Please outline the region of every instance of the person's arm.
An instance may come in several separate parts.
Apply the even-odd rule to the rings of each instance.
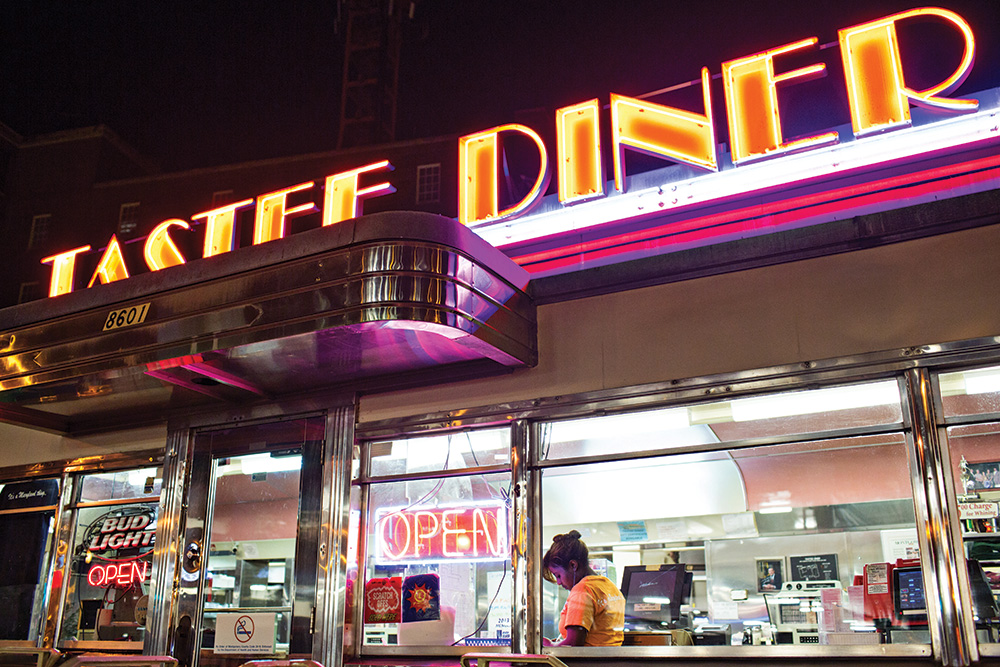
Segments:
[[[588,630],[581,626],[571,625],[566,627],[566,639],[557,645],[564,646],[584,646],[588,635]]]

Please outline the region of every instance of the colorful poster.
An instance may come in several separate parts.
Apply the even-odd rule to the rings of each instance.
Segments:
[[[402,582],[402,577],[391,577],[389,578],[374,578],[369,580],[365,587],[365,600],[364,623],[399,623],[401,618]]]
[[[437,574],[422,574],[408,577],[404,580],[402,590],[402,623],[435,620],[440,619],[440,581]]]

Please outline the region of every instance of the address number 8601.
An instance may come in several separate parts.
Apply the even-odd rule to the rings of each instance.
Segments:
[[[110,311],[103,328],[103,331],[107,331],[139,324],[144,321],[149,309],[149,303],[146,303],[121,309]]]

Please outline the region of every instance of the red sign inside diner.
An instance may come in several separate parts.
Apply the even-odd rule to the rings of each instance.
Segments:
[[[375,529],[378,543],[377,560],[383,564],[399,563],[486,560],[505,560],[509,557],[507,533],[506,509],[505,505],[469,505],[448,507],[385,509],[379,511]]]
[[[911,127],[911,104],[952,115],[978,111],[978,101],[948,97],[966,78],[974,63],[975,45],[971,27],[961,16],[945,9],[926,6],[839,30],[838,36],[853,134],[860,144],[869,136]],[[536,131],[523,125],[506,124],[468,135],[459,139],[459,222],[476,228],[525,215],[544,195],[550,174],[548,151]],[[839,143],[839,134],[828,132],[794,140],[784,139],[779,102],[780,87],[826,75],[824,62],[789,71],[776,71],[775,59],[784,54],[818,49],[818,38],[811,37],[722,63],[721,67],[733,168],[790,154],[812,151]],[[363,200],[396,192],[388,181],[362,187],[372,173],[392,170],[390,162],[382,161],[324,177],[323,183],[305,182],[190,216],[190,221],[204,221],[203,259],[234,250],[236,212],[254,207],[253,244],[283,239],[287,219],[321,210],[321,225],[328,226],[363,214]],[[610,116],[615,191],[626,192],[624,153],[626,149],[693,166],[708,173],[721,171],[708,68],[702,68],[703,111],[694,112],[611,93]],[[557,147],[555,160],[560,204],[578,208],[607,196],[600,143],[602,104],[594,99],[558,109],[555,114]],[[906,85],[896,27],[914,18],[928,18],[947,24],[961,34],[963,45],[955,72],[935,85],[920,91]],[[538,149],[539,161],[535,185],[522,200],[505,209],[499,209],[501,137],[513,133],[532,140]],[[193,227],[184,219],[162,220],[145,239],[145,265],[151,272],[187,263],[171,234]],[[73,291],[77,257],[91,250],[88,244],[42,259],[52,266],[49,297]],[[127,279],[131,274],[116,235],[112,235],[87,286]],[[314,202],[293,206],[286,204],[290,193],[317,191]],[[623,210],[616,219],[627,219],[635,214]]]

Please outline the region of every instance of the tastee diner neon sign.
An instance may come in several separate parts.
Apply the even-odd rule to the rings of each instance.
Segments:
[[[381,510],[376,521],[377,545],[377,560],[383,563],[502,560],[509,558],[507,535],[506,508],[502,505],[465,505],[414,509],[407,508]]]
[[[974,61],[975,43],[971,27],[960,15],[945,9],[925,6],[839,30],[839,41],[853,133],[857,139],[910,127],[911,104],[949,113],[968,113],[978,110],[978,100],[947,97],[968,77]],[[476,228],[525,215],[542,198],[550,178],[549,156],[538,133],[524,125],[506,124],[464,136],[459,141],[459,222]],[[778,101],[779,88],[826,74],[822,62],[779,74],[775,69],[775,57],[817,47],[815,36],[722,63],[722,76],[733,167],[839,143],[836,131],[790,141],[784,139]],[[694,166],[709,173],[720,171],[708,69],[701,69],[704,113],[693,112],[612,93],[610,109],[614,189],[626,191],[625,149]],[[559,201],[565,206],[583,204],[606,196],[602,160],[599,100],[593,99],[556,110],[556,166]],[[190,216],[192,221],[205,220],[203,259],[233,250],[237,212],[255,204],[253,244],[283,239],[287,219],[321,210],[312,202],[289,207],[287,196],[317,188],[316,182],[305,182]],[[903,20],[928,16],[954,26],[962,36],[963,52],[958,66],[948,78],[922,91],[906,86],[896,28]],[[322,183],[322,227],[361,215],[364,199],[396,192],[388,181],[361,188],[360,178],[368,173],[393,169],[388,160],[327,176]],[[498,168],[502,135],[514,133],[532,140],[539,153],[538,175],[529,193],[510,207],[500,210]],[[147,267],[153,272],[187,262],[170,235],[172,230],[192,227],[186,220],[170,219],[159,223],[146,239],[143,252]],[[46,257],[41,262],[52,265],[49,297],[72,292],[77,256],[91,250],[89,244]],[[112,235],[87,286],[130,278],[130,274],[117,237]]]

